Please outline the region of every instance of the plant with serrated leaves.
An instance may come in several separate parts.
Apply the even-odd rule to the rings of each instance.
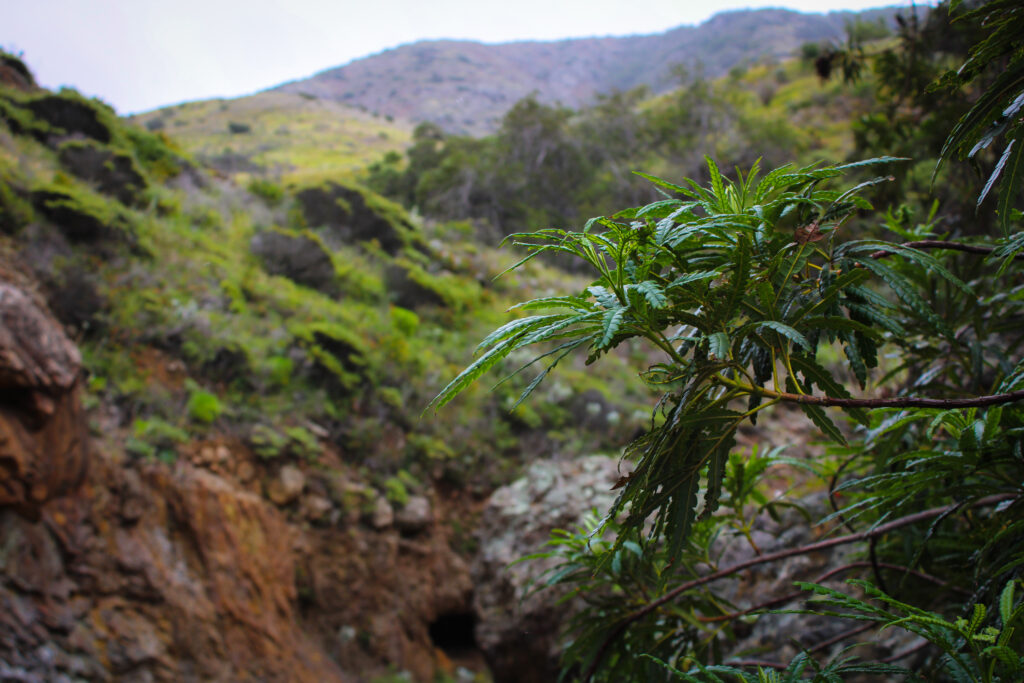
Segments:
[[[810,583],[799,583],[801,587],[813,593],[815,597],[801,613],[825,614],[878,623],[883,629],[896,627],[910,632],[938,648],[942,653],[935,666],[953,680],[974,683],[1008,683],[1024,679],[1024,658],[1021,654],[1019,628],[1024,620],[1024,603],[1016,597],[1016,581],[1007,582],[997,597],[995,611],[980,602],[974,603],[967,616],[949,620],[941,615],[897,600],[879,590],[868,581],[850,581],[865,593],[864,600],[827,587]],[[934,680],[934,672],[919,672],[915,680]]]
[[[887,178],[874,178],[843,191],[822,186],[850,169],[895,161],[885,158],[837,167],[793,169],[786,166],[760,177],[757,167],[729,182],[708,159],[711,186],[706,189],[689,180],[682,186],[649,176],[658,187],[683,195],[589,221],[581,232],[552,229],[513,236],[532,253],[516,266],[544,252],[567,253],[585,262],[595,274],[594,282],[577,294],[542,298],[518,304],[519,310],[541,313],[514,320],[489,335],[479,346],[487,351],[448,385],[433,402],[439,407],[516,349],[547,344],[526,366],[545,364],[519,397],[524,400],[559,361],[581,348],[591,363],[629,339],[642,339],[665,356],[645,372],[647,382],[667,388],[658,404],[656,425],[626,449],[636,465],[610,514],[627,511],[626,528],[640,528],[654,514],[654,535],[666,534],[672,552],[679,551],[699,515],[710,516],[718,505],[725,465],[738,427],[766,409],[785,401],[796,403],[829,439],[843,443],[846,438],[823,407],[828,399],[849,400],[852,394],[816,359],[819,347],[837,343],[842,349],[858,382],[863,386],[885,336],[902,332],[895,314],[900,311],[929,325],[937,336],[954,335],[921,294],[876,254],[881,250],[920,264],[958,289],[968,288],[929,253],[883,240],[843,240],[843,226],[856,211],[871,207],[857,192]],[[897,295],[889,300],[865,285],[873,277]],[[853,406],[848,413],[864,425],[869,424],[865,411]],[[698,491],[704,487],[704,503],[698,503]]]
[[[1002,139],[1004,147],[977,200],[979,206],[998,183],[998,202],[997,213],[1005,236],[1009,235],[1015,200],[1019,198],[1024,182],[1024,10],[1018,0],[990,0],[979,3],[967,3],[966,9],[954,17],[954,21],[978,21],[986,32],[984,39],[974,45],[966,62],[955,71],[946,74],[938,85],[957,89],[981,78],[986,72],[995,69],[998,73],[970,109],[954,126],[941,152],[942,158],[976,159],[981,152]],[[951,0],[949,13],[954,14],[965,4],[960,0]]]
[[[1013,404],[1024,397],[1020,326],[1024,297],[995,278],[1014,278],[1024,242],[1019,236],[988,244],[947,241],[928,223],[911,229],[892,213],[885,222],[896,239],[857,239],[856,213],[871,209],[858,193],[888,178],[872,178],[844,190],[827,186],[842,175],[899,160],[883,158],[838,167],[780,168],[761,177],[756,168],[729,181],[709,159],[709,187],[644,176],[667,193],[664,200],[589,221],[581,231],[548,229],[512,237],[531,252],[514,268],[545,252],[568,254],[590,267],[594,279],[579,292],[527,301],[515,307],[529,315],[511,321],[483,339],[481,357],[454,379],[433,402],[439,407],[518,349],[534,348],[532,358],[514,373],[536,366],[539,371],[519,397],[522,402],[562,359],[583,351],[591,364],[627,341],[643,341],[662,357],[641,375],[662,393],[648,431],[626,447],[625,457],[635,463],[605,521],[617,539],[585,546],[566,537],[558,550],[564,560],[554,576],[590,597],[565,656],[587,678],[651,677],[651,660],[636,659],[644,651],[672,665],[721,661],[718,640],[706,637],[700,625],[719,619],[730,622],[750,612],[731,612],[709,584],[744,567],[722,568],[697,577],[694,567],[708,566],[708,545],[736,514],[719,506],[743,485],[734,450],[737,429],[782,403],[796,404],[834,446],[839,465],[832,482],[850,503],[831,517],[852,532],[832,543],[868,543],[877,575],[876,552],[909,571],[923,563],[939,575],[950,562],[977,569],[975,578],[955,577],[959,590],[982,594],[1024,565],[1020,495],[1024,461],[1020,456],[1024,414]],[[884,347],[896,351],[879,383],[889,394],[880,398],[853,397],[848,382],[864,389]],[[849,445],[850,430],[835,424],[837,407],[861,430]],[[949,267],[964,272],[983,271],[967,283]],[[967,268],[956,259],[965,251],[975,264]],[[812,545],[778,558],[818,549]],[[955,538],[970,540],[957,549]]]

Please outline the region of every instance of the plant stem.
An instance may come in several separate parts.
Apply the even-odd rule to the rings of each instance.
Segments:
[[[948,409],[955,408],[987,407],[1024,400],[1024,390],[971,398],[939,399],[920,397],[907,397],[864,399],[792,394],[787,392],[771,390],[759,386],[749,385],[716,374],[715,380],[744,391],[783,401],[816,405],[826,407],[857,408],[882,408],[887,407],[904,408],[915,407]]]

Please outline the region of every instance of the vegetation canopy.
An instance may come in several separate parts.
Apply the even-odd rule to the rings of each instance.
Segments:
[[[674,182],[640,173],[664,195],[658,201],[587,221],[580,231],[550,228],[509,237],[529,252],[513,269],[542,254],[562,254],[593,277],[582,290],[527,300],[512,308],[525,314],[488,334],[477,348],[483,353],[438,394],[431,406],[440,407],[516,351],[530,347],[529,360],[513,373],[536,372],[515,405],[527,398],[561,360],[583,352],[589,365],[620,349],[644,347],[650,361],[640,378],[661,393],[647,431],[626,447],[619,497],[603,518],[575,531],[556,531],[546,556],[560,559],[545,583],[569,585],[585,606],[572,620],[565,655],[566,675],[605,680],[841,680],[850,674],[904,675],[920,680],[1018,681],[1024,669],[1019,578],[1024,561],[1024,403],[1021,213],[1012,208],[1022,180],[1018,166],[1021,98],[1020,10],[1014,3],[990,2],[970,10],[988,33],[959,72],[945,81],[961,86],[982,74],[981,63],[992,58],[1010,65],[955,126],[943,153],[973,156],[999,138],[1006,146],[979,195],[978,206],[999,181],[999,237],[944,234],[935,209],[918,221],[908,206],[877,212],[869,199],[910,159],[882,156],[846,164],[761,171],[758,163],[728,179],[709,157],[705,184],[690,179]],[[896,625],[921,639],[907,655],[870,662],[842,650],[823,662],[806,650],[788,663],[725,661],[742,622],[794,598],[779,595],[750,609],[737,609],[722,590],[722,580],[755,565],[850,543],[862,548],[869,559],[828,568],[819,581],[860,568],[871,574],[844,592],[817,583],[800,586],[814,596],[804,611],[866,622],[859,630]],[[805,505],[798,497],[771,499],[759,485],[777,465],[801,468],[825,481],[834,510],[819,522],[830,539],[769,554],[742,563],[721,564],[720,537],[749,533],[759,512]],[[780,450],[737,452],[738,429],[768,418],[787,405],[800,409],[828,443],[823,458],[786,459]],[[910,671],[897,662],[912,653],[926,653]]]

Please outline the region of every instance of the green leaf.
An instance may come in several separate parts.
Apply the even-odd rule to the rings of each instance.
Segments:
[[[735,439],[731,433],[718,447],[714,449],[708,461],[707,483],[704,506],[700,519],[708,519],[718,508],[721,496],[722,486],[730,451],[735,444]]]
[[[613,293],[603,286],[598,285],[594,285],[587,288],[587,291],[591,293],[596,299],[600,305],[607,309],[613,309],[620,308],[622,305],[618,298]]]
[[[811,358],[799,355],[793,355],[790,359],[794,369],[803,372],[806,386],[810,387],[812,383],[816,385],[824,391],[827,396],[838,398],[852,398],[851,394],[843,385],[836,381],[828,371]],[[866,411],[857,408],[844,409],[861,424],[865,426],[870,426],[870,420]]]
[[[840,444],[847,445],[847,442],[841,431],[837,428],[821,407],[807,403],[799,403],[800,407],[803,411],[811,420],[827,437]],[[787,388],[790,393],[797,393],[795,383],[792,377],[786,377]]]
[[[657,186],[676,192],[681,193],[687,196],[692,196],[691,189],[669,182],[658,177],[634,170],[634,174],[643,177]]]
[[[711,355],[720,360],[728,360],[730,352],[730,344],[728,335],[723,332],[716,332],[708,337],[709,345],[709,351]]]
[[[492,348],[477,360],[465,369],[454,379],[429,403],[424,412],[428,411],[432,408],[439,409],[449,402],[470,384],[503,359],[517,347],[520,336],[515,336],[504,340]]]
[[[1014,199],[1024,184],[1024,126],[1017,128],[1010,140],[1004,158],[1009,153],[1009,157],[1006,161],[997,204],[997,212],[1004,237],[1008,236],[1010,232],[1011,217]]]
[[[877,260],[869,258],[857,261],[864,267],[873,272],[886,282],[896,295],[915,313],[921,318],[929,322],[933,328],[946,336],[952,336],[952,332],[945,323],[934,311],[906,279],[891,268]]]
[[[716,277],[720,274],[718,271],[698,271],[700,272],[689,273],[681,276],[668,285],[667,289],[671,289],[685,285],[694,282],[709,279]]]
[[[1015,581],[1009,580],[1000,595],[999,600],[999,610],[1003,628],[1009,627],[1014,604]]]
[[[624,306],[619,308],[606,311],[603,316],[601,336],[596,345],[597,349],[602,349],[607,348],[618,331],[620,327],[626,312]]]
[[[808,351],[813,351],[813,347],[803,334],[786,324],[778,321],[763,321],[757,324],[759,328],[768,328],[784,336]]]
[[[657,309],[664,308],[667,304],[667,300],[661,287],[654,281],[646,280],[637,284],[629,286],[642,294],[652,308]]]
[[[986,613],[986,609],[984,605],[979,603],[976,603],[973,608],[973,612],[966,630],[967,635],[973,635],[981,625],[983,623]]]

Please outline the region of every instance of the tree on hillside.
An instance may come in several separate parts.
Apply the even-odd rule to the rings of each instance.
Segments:
[[[994,192],[998,232],[947,234],[932,216],[892,207],[883,214],[862,197],[894,179],[882,170],[907,161],[890,156],[839,165],[739,172],[731,180],[708,158],[706,184],[644,176],[665,194],[660,201],[589,220],[579,231],[552,228],[512,236],[530,255],[560,253],[585,265],[594,278],[584,289],[520,303],[523,314],[484,338],[481,356],[441,391],[433,404],[439,407],[515,352],[530,346],[535,354],[520,370],[537,372],[519,400],[524,400],[560,361],[580,351],[590,364],[626,345],[641,342],[660,356],[641,376],[662,391],[648,431],[626,447],[619,499],[605,517],[583,529],[556,532],[550,554],[562,560],[547,581],[568,585],[585,605],[572,620],[565,651],[566,673],[585,680],[830,681],[862,673],[924,680],[1017,681],[1024,677],[1024,328],[1024,233],[1018,203],[1024,175],[1020,143],[1024,86],[1024,10],[1009,0],[950,7],[983,29],[964,67],[943,81],[959,87],[988,76],[992,83],[953,127],[942,154],[972,158],[988,147],[1001,150],[979,191],[979,203]],[[851,627],[833,642],[801,650],[791,661],[724,659],[750,616],[792,603],[794,594],[767,596],[758,605],[733,605],[722,588],[728,579],[751,568],[842,546],[861,548],[861,556],[823,569],[813,582],[799,584],[800,612],[848,619]],[[766,553],[731,563],[718,556],[716,541],[726,533],[749,537],[759,512],[778,514],[786,506],[806,507],[803,498],[766,496],[766,479],[793,475],[795,467],[821,478],[833,508],[821,523],[825,539]],[[802,411],[829,447],[815,460],[788,458],[778,450],[742,450],[735,439],[742,426],[774,419],[785,406]],[[858,634],[892,627],[914,635],[908,649],[872,662],[844,650],[819,660],[830,646]],[[856,582],[840,589],[825,580],[848,577]],[[882,222],[884,238],[872,237],[874,222]]]

